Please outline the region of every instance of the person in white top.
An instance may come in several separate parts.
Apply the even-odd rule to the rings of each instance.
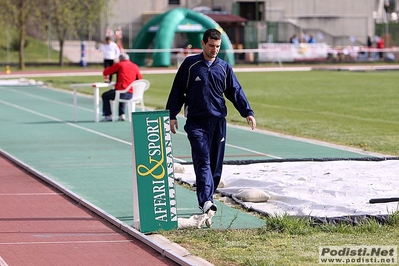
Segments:
[[[107,36],[104,43],[99,46],[98,49],[99,51],[103,52],[104,58],[103,64],[104,68],[104,69],[108,67],[113,65],[115,60],[119,58],[120,54],[120,50],[118,46],[115,42],[113,42],[109,36]],[[108,77],[104,77],[104,80],[108,82],[112,82],[112,78],[113,74]]]

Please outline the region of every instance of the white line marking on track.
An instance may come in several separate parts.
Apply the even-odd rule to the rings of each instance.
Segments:
[[[105,233],[107,234],[99,233],[71,233],[57,234],[53,234],[50,233],[46,234],[32,234],[32,236],[37,237],[45,238],[58,237],[74,237],[79,236],[77,237],[94,236],[101,236],[99,237],[108,236],[120,236],[120,234],[118,233]]]
[[[63,193],[0,193],[0,196],[39,196],[56,195],[63,195]]]
[[[8,89],[8,91],[13,91],[11,92],[16,93],[29,96],[30,97],[46,101],[52,103],[59,104],[57,105],[62,105],[73,108],[75,106],[72,104],[68,104],[64,102],[58,101],[44,97],[33,94],[32,93],[24,92],[13,89],[12,90]],[[81,107],[77,106],[78,109],[94,113],[94,110],[89,108]],[[1,90],[5,90],[7,89],[3,88],[0,87]]]
[[[360,154],[370,155],[379,157],[382,156],[388,156],[383,154],[368,152],[349,147],[337,145],[320,141],[302,138],[293,136],[289,136],[277,133],[271,132],[262,132],[268,135],[282,137],[288,139],[293,139],[299,141],[311,143],[317,145],[321,145],[327,147],[348,151]],[[383,119],[361,118],[355,116],[339,114],[336,114],[328,112],[320,112],[320,114],[354,119],[366,121],[383,123],[392,124],[399,124],[399,122],[393,121],[388,121]],[[264,156],[268,156],[277,159],[281,159],[283,158],[275,156],[265,153],[263,153],[241,147],[233,145],[226,143],[226,146],[232,147]],[[17,92],[19,93],[34,97],[40,99],[55,103],[73,107],[73,105],[60,102],[28,93]],[[266,105],[272,108],[282,108],[295,111],[306,111],[305,109],[288,107],[275,106],[271,105]],[[92,112],[94,112],[93,110],[88,108],[80,107],[80,109]],[[231,125],[231,127],[241,128],[241,126]],[[177,132],[175,133],[185,135],[185,133]],[[264,130],[257,130],[257,132],[261,132]],[[184,160],[180,160],[182,162],[187,162]],[[248,130],[247,127],[243,129]],[[174,158],[178,160],[180,159]],[[0,88],[1,89],[5,88]]]
[[[226,143],[226,146],[229,147],[245,151],[256,154],[260,155],[265,156],[271,157],[277,159],[281,159],[283,158],[279,157],[264,153],[260,152],[250,149],[248,149],[243,147],[230,144]],[[177,134],[186,135],[185,133],[179,132],[178,131],[176,132]]]
[[[75,71],[77,72],[68,72],[46,73],[24,73],[0,74],[0,79],[21,78],[47,77],[73,76],[95,76],[102,77],[102,71],[85,71],[81,72]],[[310,67],[305,67],[302,66],[298,67],[253,67],[249,68],[245,67],[234,67],[233,69],[235,73],[244,72],[271,72],[294,71],[310,71],[314,68]],[[174,69],[145,69],[141,70],[141,74],[176,74],[178,68]]]
[[[0,100],[0,103],[28,112],[48,119],[62,123],[64,123],[70,126],[101,136],[115,141],[130,145],[132,145],[131,142],[128,142],[111,136],[100,132],[77,125],[73,123],[68,122],[64,120],[59,119],[55,117],[44,114],[12,103],[6,101]],[[232,147],[238,149],[239,149],[256,154],[273,157],[274,158],[280,158],[275,156],[274,156],[256,151],[242,147],[229,144],[226,143],[226,146]],[[177,159],[179,158],[173,158],[176,160],[180,162],[185,162],[185,160]],[[176,133],[183,134],[185,133],[178,132]]]
[[[0,257],[0,266],[8,266],[8,264],[3,260],[1,256]]]
[[[66,73],[68,72],[58,73],[26,73],[18,74],[20,73],[14,74],[4,75],[0,75],[0,78],[8,78],[6,79],[15,78],[25,78],[44,77],[51,77],[70,76],[97,76],[101,77],[102,76],[102,72],[100,71],[98,72],[72,72]]]
[[[123,243],[134,242],[134,240],[110,240],[106,241],[67,241],[47,242],[5,242],[1,243],[0,241],[0,245],[28,245],[53,244],[78,244],[97,243]]]
[[[100,132],[83,127],[51,116],[44,114],[35,111],[18,105],[1,100],[0,101],[0,102],[6,105],[25,111],[48,119],[69,125],[69,126],[77,128],[94,134],[110,139],[124,144],[131,145],[131,143],[117,138],[111,136]]]
[[[36,115],[55,121],[62,123],[64,123],[67,125],[98,135],[118,142],[132,146],[131,142],[125,141],[97,131],[80,126],[76,124],[72,123],[44,114],[35,111],[6,101],[0,100],[0,103],[28,112],[32,114]],[[176,160],[181,162],[185,162],[185,160],[180,160],[182,159],[175,158]]]
[[[259,152],[258,152],[254,150],[249,149],[234,145],[230,144],[227,144],[226,142],[226,146],[227,146],[238,149],[253,153],[264,156],[266,156],[278,159],[283,159],[280,157],[274,156],[272,155]]]
[[[299,142],[310,143],[310,144],[322,146],[351,152],[363,155],[379,157],[391,157],[390,155],[386,155],[373,152],[366,151],[359,149],[336,144],[334,144],[318,140],[309,139],[301,137],[293,136],[261,129],[255,129],[254,132],[270,136],[274,136],[280,138],[297,141]],[[229,128],[230,127],[238,128],[242,130],[250,131],[252,130],[247,127],[239,125],[235,125],[229,124]]]

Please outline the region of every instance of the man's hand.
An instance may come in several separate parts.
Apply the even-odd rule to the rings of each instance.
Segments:
[[[256,127],[256,120],[253,116],[250,116],[246,117],[246,118],[248,125],[251,125],[253,131]]]
[[[178,129],[178,123],[176,119],[172,120],[170,120],[170,129],[173,134],[176,134],[176,130]]]

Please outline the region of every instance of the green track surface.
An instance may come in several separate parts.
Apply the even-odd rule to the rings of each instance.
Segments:
[[[78,95],[78,122],[73,122],[73,98],[71,93],[37,86],[0,86],[0,133],[0,149],[10,154],[27,165],[80,196],[128,225],[133,223],[131,127],[129,121],[98,123],[94,123],[93,97]],[[251,131],[240,127],[228,126],[226,160],[254,160],[300,158],[353,158],[370,157],[363,153],[337,147],[322,145],[259,131]],[[215,229],[242,228],[256,228],[264,225],[263,220],[218,202],[219,211],[213,220]],[[179,217],[186,217],[199,213],[195,192],[176,185],[177,204]],[[190,147],[183,131],[184,119],[179,117],[180,132],[173,136],[173,152],[177,162],[190,162]]]

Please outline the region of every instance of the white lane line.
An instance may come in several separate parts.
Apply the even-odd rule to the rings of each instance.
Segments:
[[[8,266],[8,264],[3,260],[1,256],[0,257],[0,266]]]
[[[246,68],[234,67],[234,72],[239,72],[243,73],[248,72],[277,72],[296,71],[312,71],[312,67],[270,67],[264,68],[260,67],[254,68]]]
[[[249,149],[241,147],[242,146],[238,146],[229,144],[226,143],[226,147],[227,146],[238,149],[242,150],[256,154],[264,156],[266,156],[278,159],[282,159],[283,158],[279,157],[268,154]]]
[[[12,103],[6,101],[0,100],[0,103],[28,112],[48,119],[69,125],[69,126],[77,128],[97,135],[116,141],[120,142],[125,144],[132,145],[131,142],[128,142],[111,136],[103,133],[80,126],[73,123],[68,122],[64,120],[59,119],[55,117],[44,114]],[[264,156],[269,156],[275,158],[280,158],[275,156],[274,156],[256,151],[242,147],[229,144],[226,143],[226,146],[232,147],[238,149],[239,149],[256,154]],[[173,158],[176,160],[180,162],[185,162],[187,161],[179,159],[177,158]],[[184,133],[178,132],[177,133],[185,135]]]
[[[40,96],[31,93],[15,90],[17,89],[8,89],[0,87],[1,90],[11,91],[11,92],[28,96],[34,98],[38,99],[59,105],[63,105],[68,107],[72,107],[73,109],[74,105],[71,103],[72,104],[67,104],[67,103],[55,100]],[[81,107],[78,106],[77,108],[81,110],[87,111],[93,113],[94,113],[94,110],[89,108]]]
[[[63,193],[0,193],[0,196],[39,196],[56,195],[63,195]]]
[[[26,95],[30,97],[36,98],[42,100],[58,104],[64,105],[69,107],[73,107],[73,105],[72,104],[68,104],[58,101],[53,100],[45,97],[35,95],[30,93],[17,91],[18,90],[11,90],[14,92]],[[281,157],[275,156],[268,154],[249,149],[243,147],[230,144],[226,143],[226,146],[237,149],[241,150],[255,154],[263,156],[271,157],[272,158],[281,159]],[[94,112],[92,109],[84,108],[83,107],[80,109],[83,109],[87,111]],[[183,162],[187,162],[184,160],[180,160],[182,159],[174,158],[178,161]],[[178,134],[185,135],[185,133],[177,132]],[[0,86],[0,89],[4,89],[5,88],[1,88]]]
[[[18,105],[1,100],[0,99],[0,103],[22,110],[26,112],[52,120],[57,122],[64,123],[70,126],[98,135],[115,141],[120,142],[124,144],[131,145],[131,143],[111,136],[100,132],[83,127],[51,116],[44,114],[35,111]]]
[[[120,234],[116,233],[105,233],[107,234],[99,233],[73,233],[55,234],[48,233],[46,234],[32,234],[32,236],[37,237],[43,238],[62,237],[75,237],[96,236],[96,237],[99,236],[101,237],[106,236],[120,236]]]
[[[234,148],[240,150],[241,150],[255,154],[263,156],[271,157],[277,159],[281,159],[283,158],[279,157],[264,153],[250,149],[249,149],[243,147],[230,144],[226,143],[226,146],[229,147]],[[185,135],[187,134],[177,131],[176,134]]]
[[[284,139],[291,140],[299,142],[308,143],[315,145],[341,150],[348,152],[350,152],[362,155],[378,157],[394,157],[391,155],[389,155],[366,151],[360,149],[331,143],[323,141],[294,136],[288,135],[283,134],[261,129],[255,129],[253,132],[264,135],[271,136]],[[250,131],[252,130],[247,127],[239,125],[234,125],[230,124],[229,127],[233,128],[237,128],[243,130]]]
[[[58,244],[78,244],[97,243],[125,243],[134,242],[134,240],[109,240],[105,241],[67,241],[47,242],[0,242],[0,245],[37,245]]]
[[[29,113],[39,116],[58,122],[63,123],[72,127],[80,129],[100,136],[106,138],[125,144],[132,146],[131,142],[126,141],[94,130],[72,123],[59,119],[55,117],[44,114],[12,103],[10,103],[6,101],[0,100],[0,103],[4,104]],[[176,160],[181,162],[185,162],[185,160],[180,160],[182,159],[175,158]]]
[[[362,117],[351,115],[341,114],[324,111],[320,111],[316,114],[324,115],[332,117],[336,117],[347,118],[354,120],[370,122],[373,122],[389,124],[398,125],[399,121],[393,121],[381,119],[376,119],[372,118]],[[39,96],[25,92],[22,92],[15,89],[6,88],[4,87],[0,87],[1,90],[11,91],[15,93],[24,94],[31,97],[39,99],[58,104],[70,107],[74,107],[74,104],[66,104],[66,103]],[[308,112],[308,109],[291,107],[275,105],[268,104],[264,104],[264,106],[271,107],[269,108],[288,110],[299,112]],[[78,106],[79,109],[91,112],[91,113],[95,112],[92,109]],[[243,68],[243,72],[254,72]],[[302,71],[308,71],[305,67]],[[47,89],[49,88],[44,88]]]
[[[0,74],[0,79],[21,78],[47,77],[74,76],[95,76],[102,77],[102,71],[92,71],[90,72],[73,72],[45,73],[26,73],[18,74],[20,73],[4,74]],[[234,72],[271,72],[294,71],[310,71],[314,68],[310,67],[288,67],[256,67],[252,68],[238,67],[234,67]],[[174,74],[177,72],[177,68],[175,69],[145,69],[141,70],[141,74]]]
[[[69,76],[97,76],[101,77],[102,76],[102,72],[69,72],[65,72],[63,73],[26,73],[18,74],[0,75],[0,78],[8,78],[6,79],[13,78],[24,78],[43,77],[60,77]]]
[[[266,132],[263,130],[257,130],[258,134],[260,131],[260,133],[272,136],[276,136],[281,138],[290,139],[298,141],[310,143],[315,145],[319,145],[332,148],[353,152],[358,154],[374,156],[380,157],[383,156],[389,156],[383,154],[368,152],[354,148],[329,143],[320,141],[303,138],[285,135],[278,133],[270,132]],[[328,112],[318,112],[322,114],[339,117],[349,118],[357,120],[375,122],[390,124],[399,124],[399,122],[395,121],[389,121],[381,119],[362,118],[355,116],[339,114],[336,114]],[[237,146],[226,143],[226,146],[232,147],[238,149],[245,150],[245,151],[264,156],[266,156],[278,159],[282,159],[283,158],[263,153]],[[72,103],[69,105],[64,103],[55,101],[50,99],[34,95],[34,94],[18,92],[18,93],[25,94],[29,96],[48,101],[73,107]],[[266,105],[270,107],[288,110],[301,111],[305,111],[305,109],[288,107],[275,106],[271,105]],[[241,128],[241,126],[229,125],[231,127],[239,128],[243,129],[248,130],[248,128]],[[91,109],[81,107],[81,109],[92,112],[95,112]],[[177,132],[178,134],[185,135],[185,133]],[[184,160],[181,161],[184,162]]]
[[[45,97],[35,95],[30,93],[17,91],[18,90],[12,90],[13,92],[18,93],[29,96],[30,97],[54,103],[64,105],[69,107],[73,107],[73,105],[72,104],[68,104],[58,101],[53,100]],[[259,155],[278,159],[281,159],[281,157],[275,156],[268,154],[249,149],[243,147],[230,144],[226,143],[226,146],[248,152]],[[80,109],[87,110],[85,111],[95,112],[91,109],[85,108],[81,107]],[[174,158],[176,160],[180,162],[186,162],[185,160]],[[177,132],[178,134],[185,135],[185,133]],[[69,123],[67,122],[62,120],[58,120],[64,122]],[[0,89],[5,89],[0,87]]]

